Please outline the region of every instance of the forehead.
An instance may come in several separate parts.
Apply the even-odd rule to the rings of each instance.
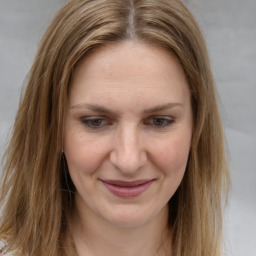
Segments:
[[[188,96],[189,92],[188,84],[182,67],[177,59],[168,51],[158,46],[139,42],[127,41],[105,46],[95,50],[82,60],[77,67],[71,84],[70,97],[71,104],[86,100],[94,100],[94,98],[100,97],[101,101],[108,101],[119,98],[125,99],[129,96],[135,100],[143,99],[152,100],[156,99],[173,98],[173,100],[184,100],[183,98]]]

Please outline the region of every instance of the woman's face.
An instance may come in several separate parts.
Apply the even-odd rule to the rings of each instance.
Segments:
[[[179,186],[184,174],[190,148],[193,122],[189,88],[183,69],[175,57],[162,48],[144,43],[126,41],[121,43],[105,46],[92,53],[79,63],[72,81],[69,98],[70,106],[65,125],[64,150],[71,178],[76,188],[75,204],[79,214],[91,220],[103,221],[117,226],[136,227],[157,219],[166,214],[168,210],[167,203]]]

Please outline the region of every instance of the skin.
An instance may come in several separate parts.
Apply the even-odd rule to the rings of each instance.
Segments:
[[[73,234],[75,243],[80,256],[87,255],[123,255],[128,256],[133,255],[171,255],[171,233],[168,227],[168,202],[177,189],[181,182],[185,171],[191,143],[193,121],[189,87],[183,70],[177,59],[171,54],[160,47],[140,42],[125,41],[100,48],[93,52],[79,63],[72,81],[69,98],[70,106],[65,125],[64,142],[64,151],[67,161],[71,178],[77,190],[75,197],[75,212],[73,220]],[[102,181],[106,179],[128,181],[147,179],[153,180],[151,184],[141,195],[131,198],[122,198],[111,193]]]

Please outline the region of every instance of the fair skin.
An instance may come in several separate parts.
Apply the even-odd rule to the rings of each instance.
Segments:
[[[185,171],[191,143],[193,121],[189,87],[183,70],[177,59],[167,51],[159,47],[140,42],[126,41],[106,46],[96,50],[79,63],[71,83],[69,99],[70,106],[65,125],[64,142],[64,152],[66,157],[71,178],[76,188],[75,201],[75,212],[73,220],[73,235],[79,256],[130,256],[139,255],[144,256],[171,255],[171,233],[168,227],[168,202],[177,189],[181,182]]]

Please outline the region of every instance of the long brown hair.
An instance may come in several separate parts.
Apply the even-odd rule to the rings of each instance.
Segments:
[[[27,87],[19,106],[10,142],[4,156],[3,174],[0,195],[1,210],[0,231],[0,239],[7,244],[6,249],[19,255],[39,256],[76,255],[69,229],[69,220],[73,207],[73,194],[74,188],[61,153],[64,121],[68,105],[69,84],[77,63],[92,50],[100,46],[124,40],[138,40],[163,47],[175,54],[182,66],[189,82],[194,114],[194,130],[191,150],[184,178],[179,188],[169,202],[170,227],[173,233],[174,256],[220,256],[222,244],[222,197],[226,194],[229,183],[229,173],[225,153],[222,126],[217,101],[214,83],[205,42],[196,21],[181,0],[70,0],[59,12],[47,30],[42,40],[33,65],[28,76]]]

